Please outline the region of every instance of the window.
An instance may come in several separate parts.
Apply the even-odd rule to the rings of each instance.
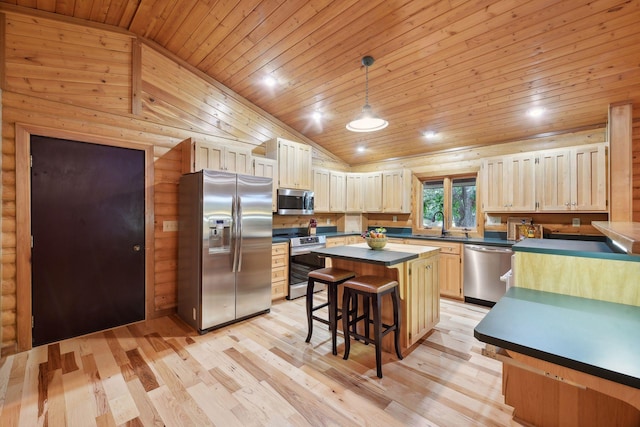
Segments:
[[[477,228],[476,213],[476,177],[446,177],[441,179],[423,180],[422,224],[425,229],[434,228],[443,228],[443,223],[445,231],[451,229],[473,229]]]

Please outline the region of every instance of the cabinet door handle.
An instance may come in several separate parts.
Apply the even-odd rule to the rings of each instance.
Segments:
[[[432,269],[431,268],[431,265],[427,265],[426,268],[428,270]]]

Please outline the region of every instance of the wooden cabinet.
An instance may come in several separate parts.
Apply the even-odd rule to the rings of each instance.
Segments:
[[[346,173],[331,171],[329,177],[330,182],[329,189],[329,208],[330,212],[345,212],[346,206]]]
[[[288,288],[288,257],[289,243],[278,243],[272,245],[272,300],[280,299],[287,296]]]
[[[410,170],[406,169],[385,171],[382,173],[383,195],[382,211],[386,213],[410,213],[411,207],[410,203],[411,199],[411,181],[412,175]]]
[[[607,147],[606,142],[581,146],[557,149],[484,159],[481,167],[482,181],[482,204],[484,212],[525,212],[542,211],[551,212],[574,211],[607,211]]]
[[[251,152],[249,148],[231,147],[226,145],[196,141],[190,138],[182,142],[183,148],[182,154],[183,158],[183,173],[193,172],[205,169],[219,170],[223,171],[246,174],[253,174]]]
[[[337,237],[331,237],[326,239],[326,247],[343,246],[347,244],[346,241],[346,236],[341,236]]]
[[[607,178],[606,159],[607,153],[605,144],[593,144],[586,146],[573,147],[568,149],[550,150],[540,153],[539,160],[539,186],[538,207],[540,211],[607,211]]]
[[[358,213],[363,212],[364,208],[363,191],[363,180],[364,182],[363,174],[359,173],[346,173],[346,201],[345,212],[356,212]]]
[[[312,153],[309,145],[278,138],[266,142],[266,153],[267,157],[278,160],[278,188],[286,188],[312,190]]]
[[[363,179],[364,192],[363,195],[363,212],[382,212],[383,208],[383,196],[382,173],[380,172],[362,173]]]
[[[403,332],[406,338],[408,347],[414,344],[431,330],[439,321],[440,310],[439,287],[438,283],[439,279],[439,264],[438,260],[439,256],[436,254],[427,258],[421,258],[407,263],[406,295],[405,302],[406,300],[405,312],[407,330]]]
[[[440,255],[438,272],[439,278],[440,295],[442,296],[463,300],[462,265],[462,258],[461,256],[463,244],[447,241],[424,240],[412,239],[406,239],[403,243],[415,245],[440,247]]]
[[[346,236],[346,245],[349,245],[361,243],[365,242],[361,235],[349,235],[351,236]]]
[[[539,153],[539,191],[538,200],[540,210],[555,211],[569,210],[571,197],[570,168],[570,150],[551,150]]]
[[[312,189],[314,192],[314,212],[345,212],[346,196],[346,173],[319,168],[313,168],[312,175]]]
[[[313,168],[312,173],[312,189],[314,193],[314,212],[329,212],[330,208],[330,171],[325,169],[317,168]]]
[[[412,175],[410,170],[406,169],[367,173],[347,173],[319,168],[313,168],[312,177],[312,189],[315,194],[315,212],[346,212],[350,213],[371,212],[402,213],[409,213],[411,208],[411,183]]]
[[[483,192],[483,210],[488,211],[531,211],[535,210],[536,195],[535,190],[535,174],[536,158],[535,153],[524,153],[526,154],[484,159],[481,165]]]
[[[261,157],[253,157],[253,175],[272,178],[273,181],[272,186],[272,211],[275,212],[277,211],[277,161],[272,159]]]

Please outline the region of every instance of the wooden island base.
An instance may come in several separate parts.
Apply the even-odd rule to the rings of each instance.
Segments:
[[[581,426],[602,426],[635,427],[640,426],[640,390],[635,388],[601,378],[508,350],[503,350],[495,357],[503,362],[503,393],[506,403],[514,408],[514,420],[528,425],[541,426]]]
[[[409,349],[422,338],[426,336],[438,322],[440,318],[440,298],[438,276],[438,270],[439,248],[435,247],[419,246],[389,243],[383,250],[418,254],[414,259],[389,265],[371,262],[366,257],[367,253],[378,252],[370,250],[365,244],[349,245],[360,250],[365,249],[364,256],[361,260],[346,259],[328,254],[333,247],[323,251],[323,255],[327,257],[327,265],[354,271],[358,275],[376,275],[389,278],[398,281],[401,300],[401,327],[400,340],[402,354],[406,355]],[[382,318],[384,323],[391,324],[393,317],[391,300],[389,294],[383,298]],[[395,354],[393,343],[393,334],[388,334],[383,339],[382,350]],[[339,288],[338,301],[342,299],[342,289]]]

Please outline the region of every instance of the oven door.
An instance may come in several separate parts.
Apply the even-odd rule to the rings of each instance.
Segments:
[[[308,273],[314,270],[320,269],[325,267],[325,258],[309,252],[305,250],[297,253],[292,251],[289,262],[289,290],[287,299],[295,299],[306,295],[306,291],[308,280]],[[314,293],[325,289],[325,285],[317,282],[314,287]]]

